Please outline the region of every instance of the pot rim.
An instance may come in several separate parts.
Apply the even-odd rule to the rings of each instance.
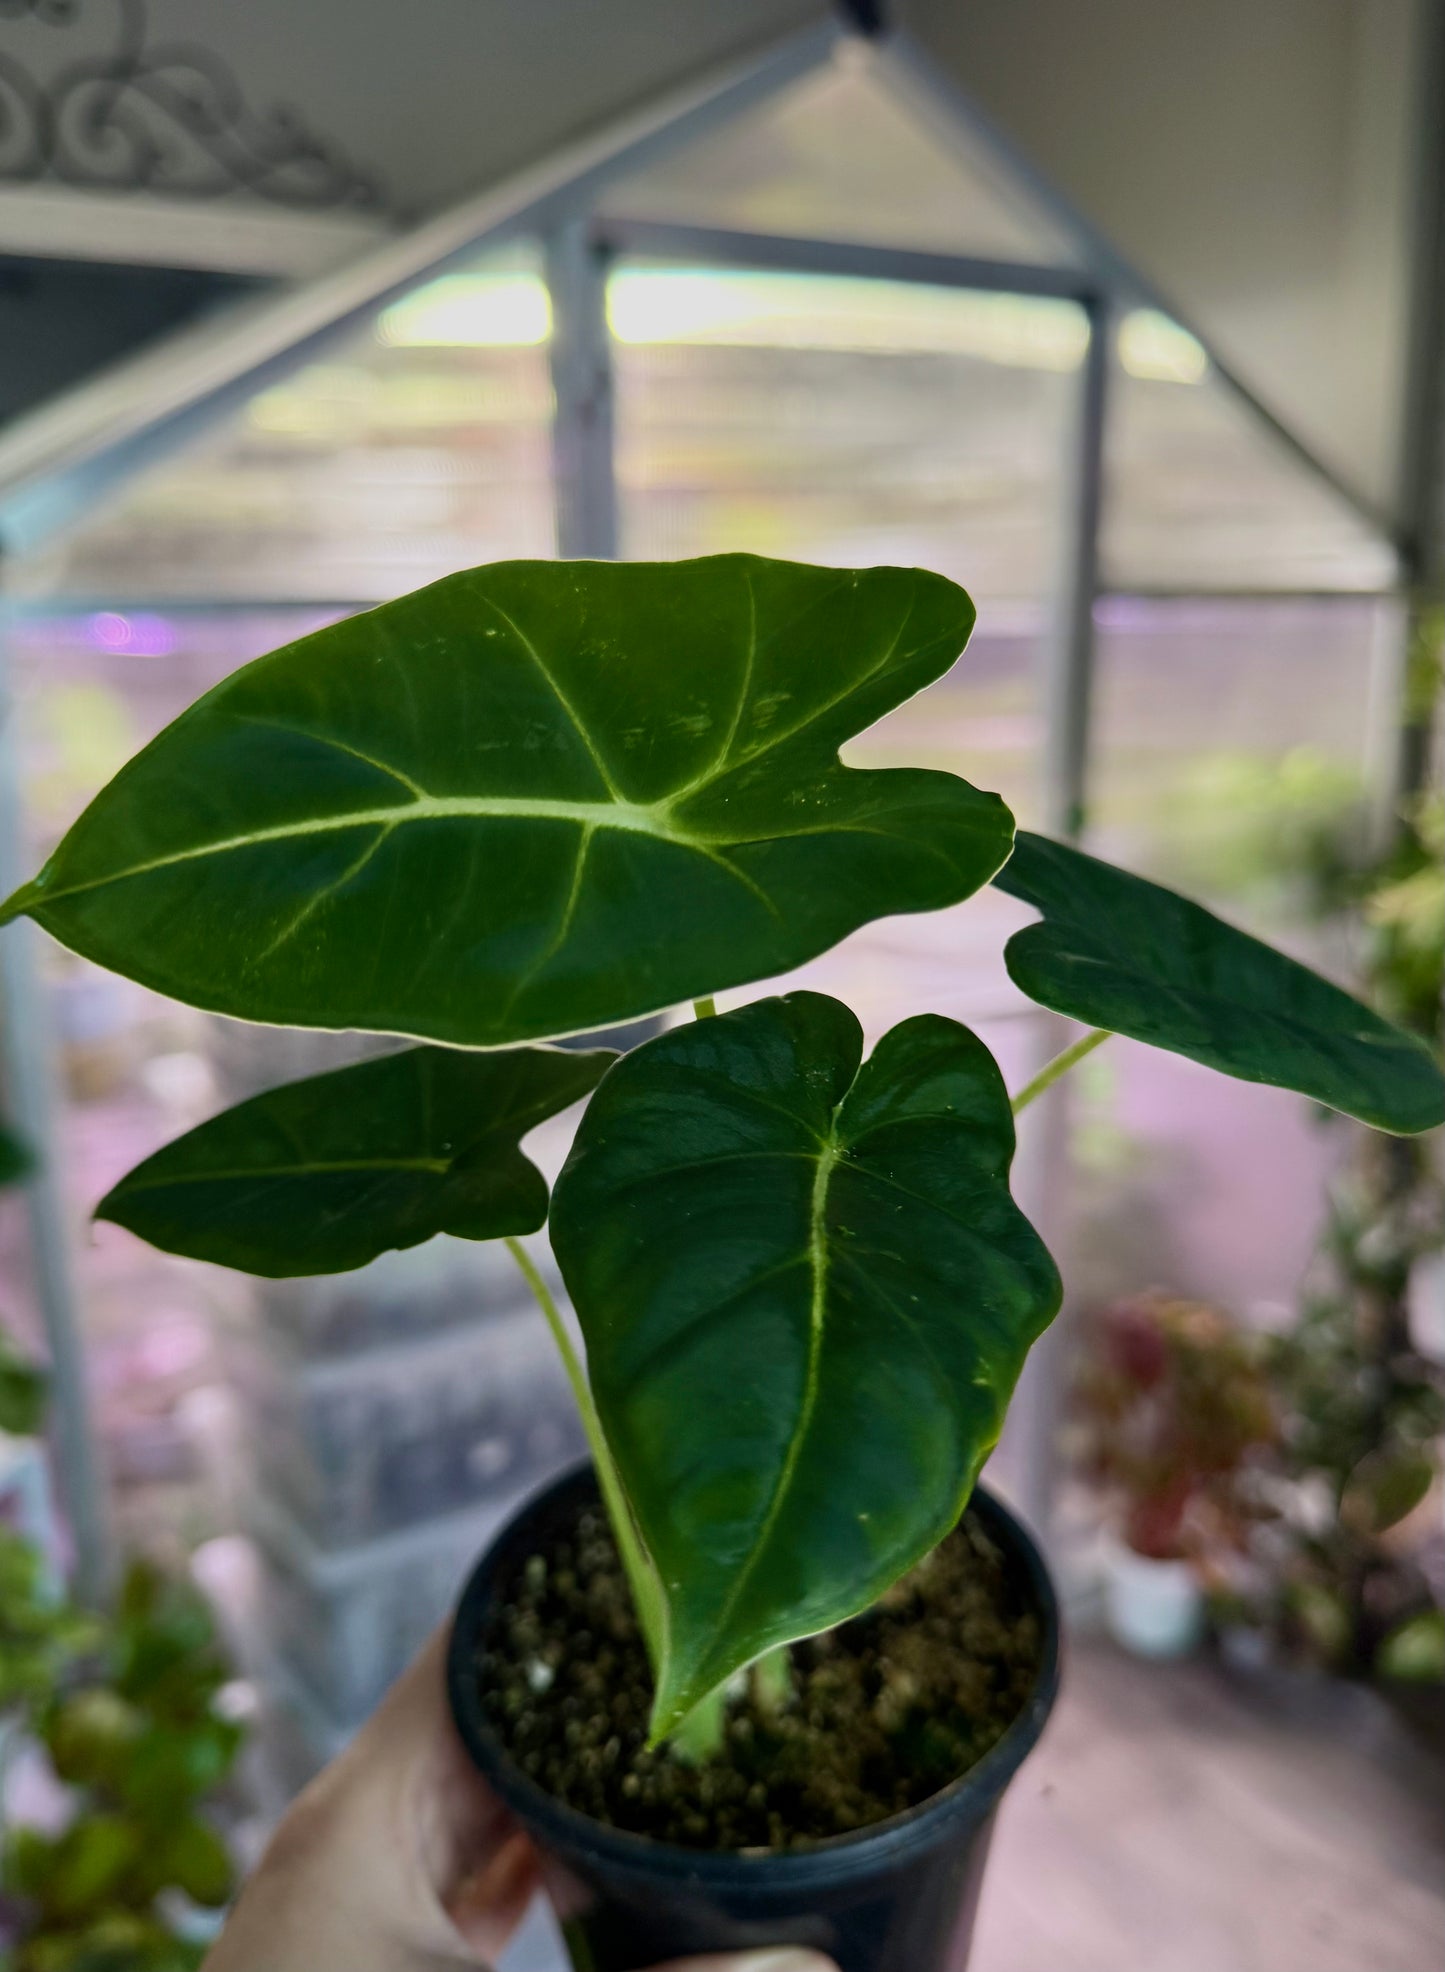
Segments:
[[[816,1841],[804,1849],[756,1854],[733,1850],[692,1849],[599,1822],[555,1798],[516,1765],[490,1727],[475,1693],[474,1643],[502,1555],[527,1522],[586,1480],[596,1483],[590,1458],[572,1467],[524,1501],[473,1568],[458,1601],[447,1646],[446,1685],[451,1716],[469,1756],[519,1818],[551,1846],[590,1856],[613,1872],[648,1878],[705,1878],[710,1886],[748,1891],[813,1887],[853,1874],[860,1862],[884,1868],[960,1823],[983,1823],[1039,1737],[1059,1689],[1059,1611],[1053,1586],[1036,1543],[1014,1514],[982,1485],[976,1485],[969,1503],[1012,1561],[1022,1568],[1041,1629],[1040,1661],[1032,1689],[1017,1715],[992,1747],[963,1774],[916,1806],[868,1826]]]

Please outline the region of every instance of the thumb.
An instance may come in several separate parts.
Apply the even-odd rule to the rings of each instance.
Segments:
[[[671,1961],[666,1965],[654,1968],[654,1972],[838,1972],[834,1962],[811,1950],[788,1947],[741,1953],[722,1954]]]

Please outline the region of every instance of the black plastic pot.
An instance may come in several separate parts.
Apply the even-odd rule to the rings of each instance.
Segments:
[[[450,1704],[462,1739],[479,1767],[542,1850],[548,1887],[578,1972],[631,1972],[694,1953],[789,1945],[810,1946],[831,1956],[843,1972],[964,1972],[995,1809],[1003,1791],[1040,1735],[1058,1686],[1058,1612],[1049,1576],[1032,1541],[1008,1510],[980,1488],[972,1508],[1025,1587],[1041,1622],[1042,1652],[1037,1682],[1024,1709],[993,1748],[968,1773],[912,1811],[799,1852],[765,1856],[689,1850],[604,1826],[559,1803],[522,1773],[503,1750],[482,1709],[476,1674],[477,1644],[499,1575],[598,1499],[592,1469],[586,1465],[566,1475],[525,1506],[479,1564],[462,1594],[453,1628],[447,1669]]]

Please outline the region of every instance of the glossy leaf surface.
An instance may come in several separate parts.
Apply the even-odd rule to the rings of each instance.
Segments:
[[[507,562],[452,576],[413,595],[325,629],[238,671],[181,716],[99,793],[37,879],[8,901],[85,956],[183,1001],[269,1023],[393,1032],[481,1047],[591,1029],[798,965],[873,917],[951,906],[985,883],[1008,854],[1013,821],[1000,801],[943,772],[844,770],[837,747],[946,670],[966,642],[975,614],[966,594],[942,577],[911,570],[836,571],[733,555],[669,564]]]
[[[102,1201],[95,1216],[119,1224],[164,1250],[273,1278],[348,1271],[388,1250],[409,1248],[442,1233],[479,1240],[534,1231],[546,1220],[546,1181],[518,1146],[528,1130],[590,1092],[614,1057],[610,1051],[528,1048],[494,1055],[416,1047],[266,1091],[204,1123],[137,1166]]]
[[[1066,1016],[1184,1055],[1237,1078],[1289,1088],[1382,1129],[1399,1133],[1420,1132],[1445,1121],[1445,1078],[1424,1045],[1315,973],[1169,890],[1046,838],[1020,832],[1012,858],[995,885],[1041,911],[1042,922],[1013,935],[1004,954],[1010,975],[1029,998]]]
[[[553,1197],[552,1239],[586,1338],[596,1406],[666,1598],[667,1621],[653,1729],[664,1735],[720,1680],[773,1645],[826,1628],[865,1607],[954,1524],[997,1432],[1027,1349],[1057,1309],[1060,1289],[1052,1261],[1007,1191],[1014,1136],[1008,1098],[992,1056],[965,1027],[930,1015],[894,1027],[863,1066],[860,1025],[840,1002],[804,991],[671,1031],[620,1061],[592,1099]]]

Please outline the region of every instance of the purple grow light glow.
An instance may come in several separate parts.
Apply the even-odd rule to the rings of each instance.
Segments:
[[[164,617],[148,613],[125,615],[110,610],[91,615],[85,627],[89,642],[103,649],[144,657],[164,656],[173,651],[177,640],[173,625]]]

